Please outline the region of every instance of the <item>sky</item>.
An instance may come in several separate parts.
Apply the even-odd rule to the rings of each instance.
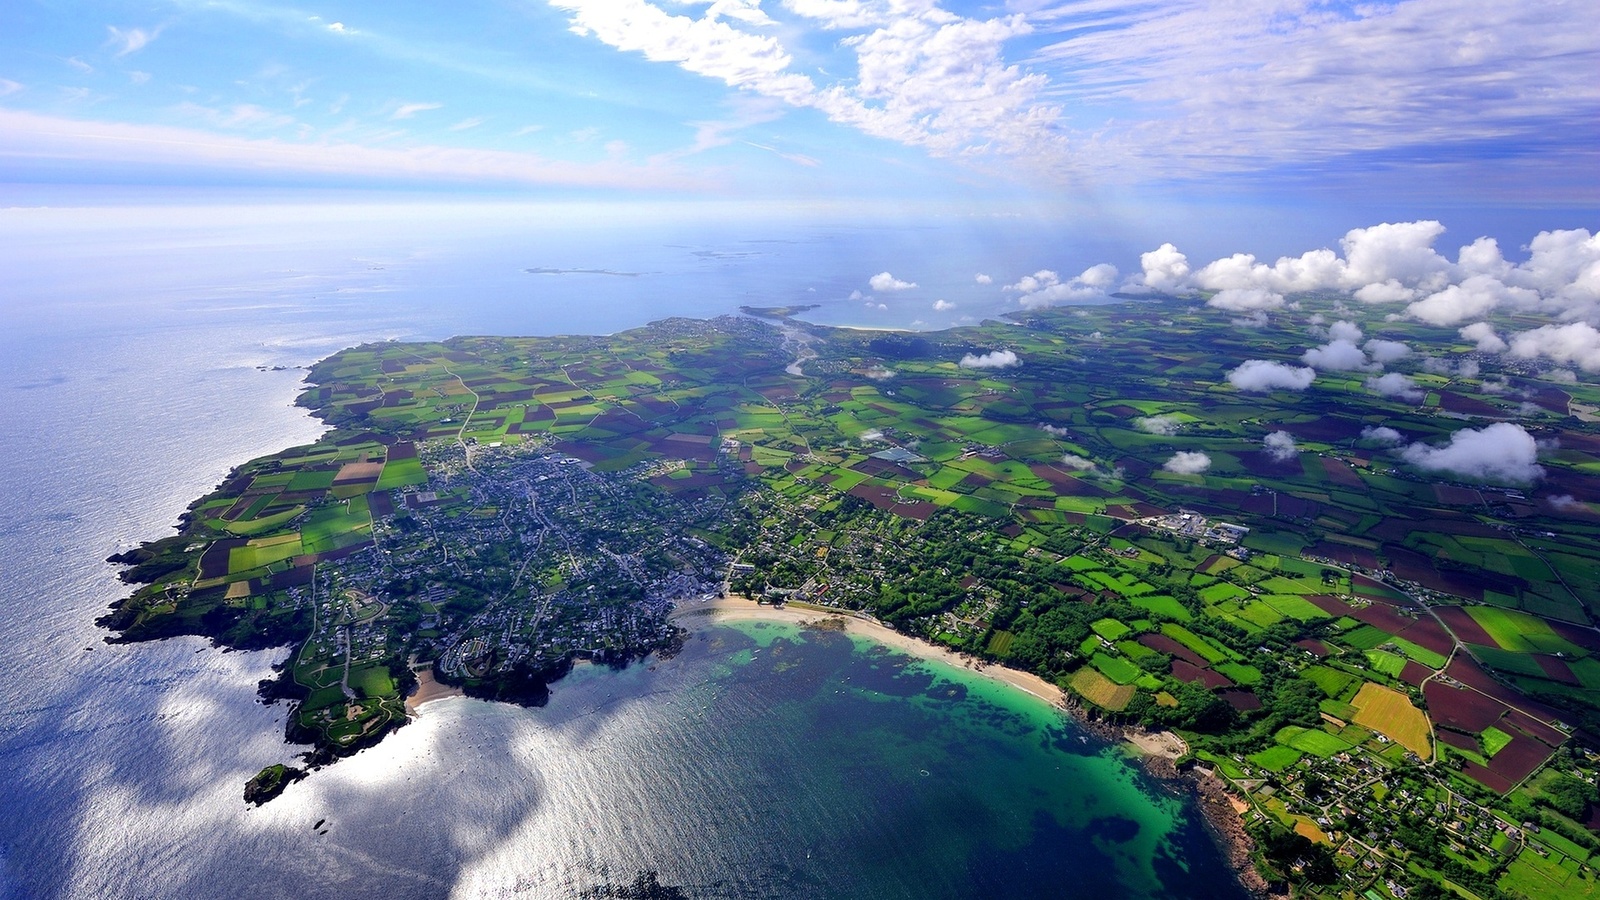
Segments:
[[[1346,211],[1345,225],[1452,216],[1465,230],[1515,217],[1524,241],[1540,228],[1587,224],[1600,202],[1600,5],[1589,1],[1407,0],[1388,2],[1017,0],[998,4],[896,0],[484,0],[449,5],[257,0],[12,0],[0,6],[0,181],[15,203],[67,186],[195,193],[255,189],[466,192],[547,198],[676,198],[796,203],[947,204],[1085,217],[1180,216],[1199,207],[1247,214]]]

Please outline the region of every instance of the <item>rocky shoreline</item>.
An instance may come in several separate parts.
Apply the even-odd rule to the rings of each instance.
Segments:
[[[1087,707],[1069,694],[1062,706],[1078,726],[1108,742],[1133,744],[1141,750],[1137,757],[1143,770],[1152,777],[1188,793],[1201,813],[1207,831],[1229,861],[1241,886],[1254,898],[1282,897],[1257,870],[1254,861],[1255,843],[1231,800],[1231,796],[1221,780],[1193,766],[1179,767],[1174,757],[1144,751],[1144,739],[1152,734],[1142,727],[1117,724],[1102,718],[1096,710]]]

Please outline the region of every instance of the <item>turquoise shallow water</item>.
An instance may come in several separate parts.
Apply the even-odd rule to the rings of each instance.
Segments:
[[[618,884],[647,871],[691,897],[940,898],[1121,897],[1228,898],[1243,896],[1185,799],[1148,779],[1117,750],[1083,733],[1043,701],[960,668],[914,659],[863,639],[776,623],[701,624],[679,657],[618,672],[584,669],[558,686],[545,718],[549,738],[591,735],[594,752],[633,774],[622,784],[588,785],[627,818],[648,824],[650,835],[628,841],[594,840],[531,820],[465,883],[474,894],[507,889],[548,896]],[[551,758],[540,768],[567,786],[592,776],[591,760],[574,766]]]

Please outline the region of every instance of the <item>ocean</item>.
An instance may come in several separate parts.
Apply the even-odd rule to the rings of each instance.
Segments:
[[[997,314],[1015,303],[999,286],[1050,261],[1067,270],[1137,251],[1025,222],[859,222],[824,211],[743,219],[718,208],[465,207],[418,204],[380,208],[270,207],[0,211],[0,383],[4,477],[0,482],[0,752],[0,897],[574,897],[652,877],[690,897],[1240,897],[1190,804],[1028,696],[838,636],[749,623],[701,630],[679,657],[615,671],[585,667],[555,686],[550,706],[532,710],[461,699],[441,700],[382,744],[318,772],[258,810],[241,803],[242,783],[265,764],[291,760],[282,709],[255,702],[255,684],[285,652],[220,652],[197,638],[108,646],[92,621],[124,591],[106,555],[169,532],[182,510],[244,459],[315,439],[320,426],[292,403],[307,364],[354,342],[480,334],[608,333],[669,315],[731,314],[741,304],[817,303],[816,321],[874,327],[935,328]],[[875,297],[866,281],[884,270],[919,287]]]

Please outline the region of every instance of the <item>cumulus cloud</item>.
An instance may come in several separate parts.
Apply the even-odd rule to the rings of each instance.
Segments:
[[[943,299],[938,299],[933,303],[932,308],[936,311],[948,311],[956,308],[957,304],[953,302]]]
[[[1480,352],[1491,353],[1499,353],[1504,351],[1508,346],[1505,341],[1498,336],[1493,327],[1486,322],[1478,322],[1461,328],[1458,333],[1464,340],[1473,341]]]
[[[1050,270],[1042,270],[1021,278],[1016,283],[1004,286],[1006,291],[1020,293],[1019,302],[1024,308],[1034,309],[1062,303],[1098,300],[1104,298],[1117,279],[1118,270],[1109,264],[1100,264],[1091,267],[1072,279],[1062,280],[1057,272]]]
[[[1361,440],[1390,446],[1397,446],[1405,440],[1400,432],[1390,427],[1384,426],[1365,426],[1361,431],[1360,436]]]
[[[1587,372],[1600,371],[1600,332],[1586,322],[1576,322],[1561,326],[1549,325],[1512,335],[1509,344],[1509,356],[1525,359],[1546,358],[1563,365],[1575,365]]]
[[[1015,352],[1008,350],[996,350],[981,355],[965,354],[958,363],[961,368],[989,369],[998,369],[1018,366],[1022,362]]]
[[[916,288],[916,283],[902,280],[894,277],[891,273],[885,271],[871,277],[868,283],[873,290],[881,292],[896,292]]]
[[[894,378],[896,373],[892,370],[881,366],[874,366],[864,373],[867,378],[877,381],[884,381]]]
[[[879,429],[870,429],[859,435],[859,440],[864,443],[881,441],[885,438],[883,431]]]
[[[1207,453],[1196,451],[1179,451],[1164,463],[1163,467],[1165,471],[1181,474],[1201,474],[1210,468],[1212,461]]]
[[[1285,431],[1274,431],[1265,436],[1263,443],[1265,451],[1269,457],[1278,462],[1287,462],[1296,458],[1299,452],[1293,435]]]
[[[1362,347],[1375,363],[1381,366],[1385,366],[1404,359],[1411,355],[1411,348],[1403,342],[1378,339],[1370,339]]]
[[[1047,423],[1040,423],[1040,429],[1054,437],[1065,437],[1071,434],[1070,429],[1061,426],[1057,426]]]
[[[1239,390],[1263,392],[1281,389],[1285,390],[1302,391],[1308,388],[1315,379],[1315,369],[1308,367],[1297,367],[1274,361],[1253,359],[1244,362],[1228,373],[1227,380]]]
[[[1538,448],[1535,440],[1522,426],[1503,422],[1492,424],[1482,429],[1463,429],[1452,434],[1448,443],[1437,447],[1418,442],[1406,447],[1400,454],[1406,462],[1426,471],[1450,473],[1466,479],[1517,483],[1529,483],[1542,477],[1545,471],[1536,463]]]
[[[1217,292],[1207,302],[1207,306],[1237,312],[1248,312],[1280,309],[1284,303],[1284,298],[1281,294],[1257,288],[1228,288]]]
[[[1364,335],[1359,326],[1352,322],[1340,319],[1328,327],[1327,331],[1330,338],[1336,340],[1341,340],[1353,343],[1359,342]]]
[[[1369,378],[1364,382],[1367,389],[1386,397],[1414,402],[1421,400],[1423,395],[1412,378],[1400,373],[1390,373]]]
[[[1133,423],[1138,430],[1153,434],[1170,436],[1176,434],[1181,426],[1181,421],[1175,416],[1166,414],[1134,418]]]
[[[1276,307],[1286,294],[1307,291],[1339,291],[1367,304],[1406,303],[1404,316],[1439,326],[1461,325],[1500,309],[1551,311],[1572,319],[1600,320],[1600,236],[1583,229],[1542,232],[1528,245],[1529,259],[1516,265],[1506,260],[1494,238],[1480,238],[1460,248],[1453,263],[1432,246],[1445,231],[1441,222],[1428,220],[1382,224],[1349,230],[1340,242],[1341,254],[1325,248],[1267,263],[1241,252],[1197,268],[1170,242],[1141,256],[1141,273],[1129,280],[1129,287],[1173,293],[1201,290],[1217,292],[1210,304],[1221,308],[1253,312]]]
[[[991,284],[993,280],[991,276],[983,273],[977,273],[975,276],[976,283],[983,285],[987,285]]]
[[[1588,508],[1570,494],[1561,494],[1548,497],[1547,501],[1550,506],[1560,512],[1573,512],[1584,511]]]
[[[1416,290],[1405,286],[1395,279],[1390,279],[1383,282],[1369,284],[1356,289],[1352,295],[1357,301],[1372,304],[1400,302],[1414,300],[1417,294]]]
[[[1578,380],[1576,374],[1568,369],[1556,369],[1545,373],[1545,377],[1554,382],[1568,384],[1575,384]]]
[[[1091,471],[1097,469],[1097,464],[1092,460],[1070,453],[1063,455],[1060,461],[1061,465],[1075,470],[1084,471]]]
[[[1170,292],[1185,290],[1190,287],[1190,267],[1186,256],[1170,243],[1164,243],[1155,250],[1141,254],[1142,275],[1138,276],[1138,283],[1152,290]]]
[[[1491,275],[1473,275],[1409,305],[1405,310],[1409,316],[1434,325],[1450,326],[1481,317],[1502,306],[1534,306],[1539,299],[1537,292],[1526,288],[1508,286]]]
[[[1350,371],[1367,369],[1369,365],[1365,352],[1351,341],[1343,339],[1336,339],[1320,347],[1309,349],[1302,354],[1302,361],[1316,369],[1326,371]]]

